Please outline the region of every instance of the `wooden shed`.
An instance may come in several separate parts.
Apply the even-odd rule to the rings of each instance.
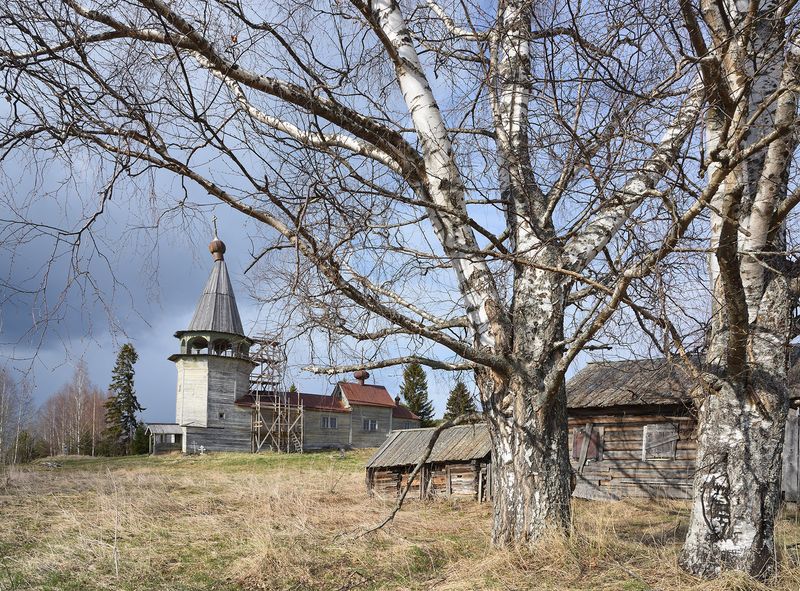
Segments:
[[[182,449],[183,429],[178,425],[173,423],[148,423],[146,426],[146,432],[149,437],[149,453],[153,455],[172,452],[180,452]]]
[[[577,485],[573,495],[584,498],[615,500],[624,497],[691,498],[697,451],[695,412],[689,393],[693,387],[692,381],[681,366],[662,359],[590,363],[567,383],[567,395],[571,461],[577,476]],[[787,422],[784,448],[782,489],[787,500],[798,501],[799,480],[798,475],[799,446],[797,410],[791,410]],[[797,350],[793,350],[792,369],[789,374],[790,396],[794,406],[800,397],[800,367],[797,363]]]
[[[485,424],[455,426],[442,432],[435,444],[431,454],[409,492],[409,497],[425,498],[444,497],[456,497],[481,501],[491,498],[491,473],[490,469],[491,443]],[[370,494],[385,497],[395,497],[406,485],[410,474],[427,448],[435,428],[393,431],[366,466],[367,487]]]
[[[592,499],[615,500],[625,497],[669,498],[691,498],[697,450],[695,413],[689,394],[694,384],[681,366],[663,359],[590,363],[567,382],[569,451],[576,478],[575,497]],[[491,497],[491,441],[485,425],[469,425],[451,428],[443,432],[421,474],[421,487],[415,483],[411,491],[420,498],[457,495],[484,500]],[[426,448],[433,429],[393,432],[367,465],[367,485],[371,494],[392,496],[398,493]],[[789,379],[791,403],[784,444],[782,490],[786,500],[800,502],[800,418],[797,408],[800,397],[800,350],[794,348]]]
[[[690,498],[696,456],[695,421],[689,393],[693,385],[681,367],[662,360],[648,360],[590,363],[568,382],[567,393],[570,456],[577,478],[574,496],[595,499],[618,499],[622,497],[649,497]]]

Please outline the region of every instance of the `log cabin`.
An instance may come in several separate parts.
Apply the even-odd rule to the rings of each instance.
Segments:
[[[567,388],[569,451],[576,478],[575,497],[600,500],[616,500],[627,497],[668,498],[682,499],[691,497],[696,455],[696,421],[689,393],[692,385],[686,372],[665,360],[647,360],[590,363],[569,380]],[[454,428],[452,437],[443,432],[421,474],[422,489],[414,484],[413,493],[422,498],[440,496],[454,489],[447,471],[467,471],[457,495],[483,500],[491,496],[491,445],[485,424]],[[395,495],[426,449],[432,430],[419,430],[416,434],[393,433],[366,466],[367,488],[372,495]],[[782,490],[787,500],[798,502],[800,444],[797,404],[800,400],[800,362],[795,348],[789,377],[791,404],[784,445]],[[474,448],[481,456],[463,452]]]
[[[583,498],[616,500],[624,497],[691,498],[697,450],[696,434],[697,422],[689,393],[693,386],[689,377],[679,365],[648,359],[640,360],[590,363],[568,382],[567,387],[570,456],[577,478],[574,495]],[[800,349],[793,347],[790,360],[789,383],[790,406],[784,441],[782,490],[786,499],[797,503],[800,486],[798,479],[798,463],[800,459],[798,414],[797,407],[800,400]]]
[[[420,472],[419,477],[413,480],[408,496],[421,499],[449,497],[483,501],[491,497],[491,444],[485,424],[453,426],[440,434],[426,463]],[[409,476],[430,442],[435,428],[394,431],[367,464],[366,469],[367,490],[371,496],[394,497],[407,486]]]
[[[577,482],[573,495],[581,498],[613,500],[626,497],[690,498],[696,454],[695,420],[689,392],[692,386],[688,377],[679,366],[660,360],[648,360],[589,363],[567,383],[567,394],[570,455]]]

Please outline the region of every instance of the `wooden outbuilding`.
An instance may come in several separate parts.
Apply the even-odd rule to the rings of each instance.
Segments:
[[[182,448],[183,429],[177,424],[173,423],[148,423],[146,426],[146,432],[149,437],[149,454],[154,455],[172,452],[180,452]]]
[[[436,443],[428,460],[415,480],[409,492],[409,498],[454,497],[482,501],[491,497],[491,473],[490,469],[491,443],[485,424],[455,426],[442,432]],[[408,477],[427,448],[435,428],[393,431],[367,464],[366,471],[367,488],[370,494],[385,497],[394,497],[407,485]]]
[[[569,450],[576,481],[574,496],[589,499],[616,500],[626,497],[671,498],[691,498],[697,450],[695,411],[689,394],[694,384],[681,365],[651,359],[590,363],[567,382]],[[484,500],[491,496],[491,443],[485,424],[453,427],[443,432],[422,472],[421,485],[415,484],[411,491],[420,498],[454,494]],[[405,485],[406,479],[427,448],[433,429],[423,429],[412,432],[394,431],[367,465],[367,485],[371,494],[394,495]],[[791,404],[784,443],[782,490],[786,500],[800,502],[800,421],[797,408],[800,397],[800,356],[795,349],[789,379]]]
[[[697,448],[695,434],[696,423],[689,394],[693,384],[681,367],[662,360],[634,360],[628,361],[590,363],[567,383],[567,398],[570,435],[570,455],[577,479],[574,495],[582,498],[614,500],[623,497],[649,497],[690,498]]]
[[[567,383],[567,393],[571,461],[577,476],[577,485],[573,495],[583,498],[616,500],[624,497],[691,498],[697,451],[696,431],[697,423],[693,404],[689,394],[694,384],[681,365],[651,359],[590,363]],[[797,403],[800,398],[800,366],[796,363],[798,350],[793,350],[789,383],[792,408],[788,416],[784,444],[782,489],[786,500],[798,501],[798,462],[800,458]]]

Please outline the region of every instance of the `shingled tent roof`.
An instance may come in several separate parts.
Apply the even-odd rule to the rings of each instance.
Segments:
[[[666,405],[685,404],[690,400],[689,393],[693,386],[691,378],[679,364],[660,359],[591,362],[576,374],[566,385],[568,409],[596,407],[607,407],[633,405]]]
[[[214,266],[207,282],[187,331],[194,331],[203,332],[208,331],[244,335],[243,327],[225,262],[221,259],[214,262]]]
[[[446,429],[439,435],[427,463],[436,463],[453,461],[464,462],[485,458],[491,451],[491,443],[487,427],[484,423],[470,425],[460,425]],[[392,431],[385,442],[367,464],[367,468],[375,468],[410,465],[416,465],[427,448],[435,428],[424,428]]]

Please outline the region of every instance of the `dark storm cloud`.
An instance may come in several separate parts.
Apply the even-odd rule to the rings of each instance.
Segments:
[[[130,340],[140,355],[136,368],[136,387],[146,420],[174,421],[176,377],[174,365],[166,359],[177,347],[174,331],[186,328],[212,266],[207,247],[212,237],[211,217],[217,215],[220,238],[227,244],[226,260],[246,331],[254,335],[269,329],[256,303],[248,297],[247,281],[242,272],[251,263],[252,237],[257,227],[243,215],[222,206],[201,206],[165,217],[139,209],[145,205],[119,190],[83,238],[76,259],[70,244],[53,231],[11,222],[22,220],[72,230],[81,227],[97,206],[95,194],[72,186],[44,185],[21,212],[0,216],[0,274],[0,364],[10,364],[35,384],[35,399],[39,404],[70,379],[79,360],[86,360],[92,382],[102,388],[107,387],[118,346]],[[330,393],[339,377],[312,376],[300,368],[311,360],[308,344],[300,341],[292,343],[286,380],[307,392]],[[448,375],[431,377],[431,393],[438,409],[442,411],[449,386]],[[374,378],[395,393],[401,380],[402,368],[388,368],[375,373]],[[182,189],[163,175],[161,211],[170,203],[170,195],[184,196]],[[23,174],[13,189],[18,194],[32,191],[33,182]],[[204,195],[189,192],[195,203],[211,203]],[[158,224],[148,222],[149,217],[157,219]],[[48,287],[41,289],[46,275]]]

